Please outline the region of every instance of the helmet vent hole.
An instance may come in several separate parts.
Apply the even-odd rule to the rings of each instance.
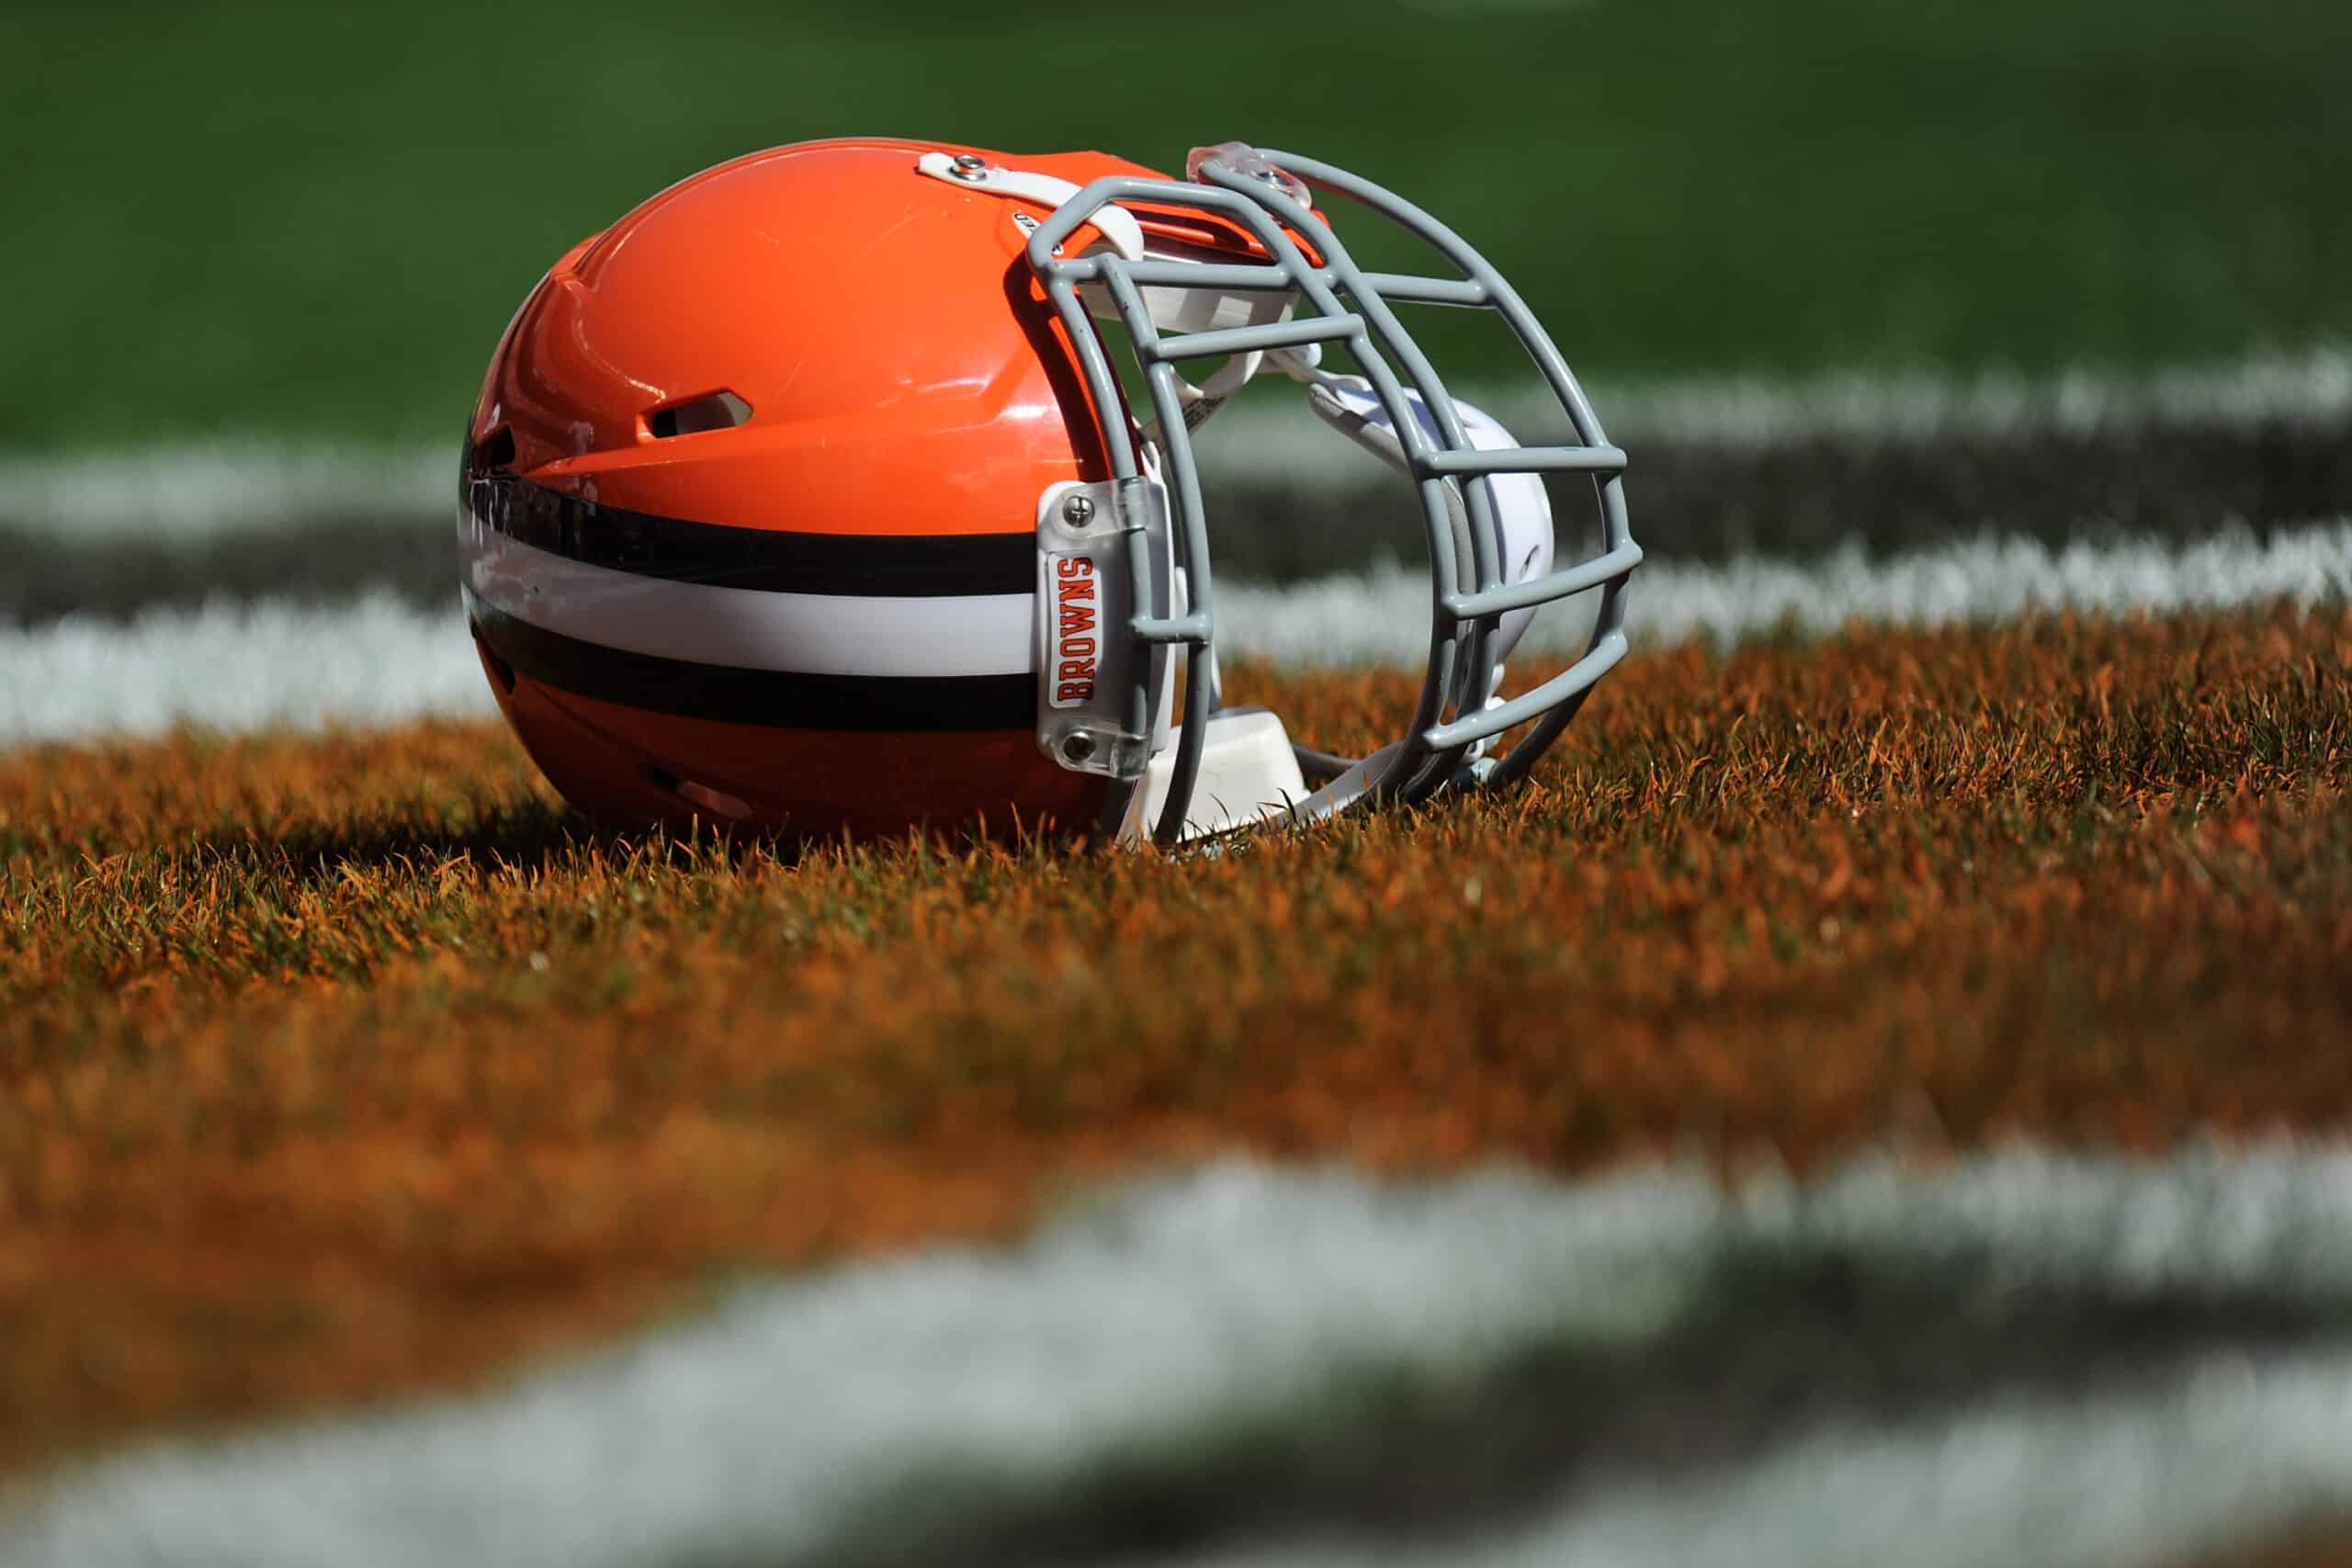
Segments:
[[[501,426],[477,443],[473,450],[471,466],[477,473],[513,468],[516,456],[516,446],[511,428]]]
[[[659,439],[740,426],[750,419],[752,410],[747,401],[730,390],[722,389],[660,407],[644,415],[645,429],[651,437]]]

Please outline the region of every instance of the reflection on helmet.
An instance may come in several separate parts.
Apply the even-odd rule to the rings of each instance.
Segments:
[[[498,701],[534,760],[575,807],[618,822],[713,820],[808,836],[898,834],[920,825],[1182,839],[1279,814],[1312,819],[1372,795],[1406,798],[1522,775],[1623,649],[1623,592],[1640,554],[1627,532],[1617,452],[1554,346],[1507,282],[1449,230],[1379,187],[1315,160],[1231,144],[1194,152],[1182,182],[1101,153],[1023,155],[896,140],[847,140],[789,146],[733,160],[673,186],[561,258],[524,303],[498,346],[468,432],[459,524],[466,606]],[[1400,471],[1419,502],[1433,574],[1431,654],[1408,733],[1361,761],[1295,746],[1277,715],[1220,705],[1213,572],[1191,434],[1257,374],[1301,381],[1317,415]],[[1494,310],[1523,344],[1574,434],[1569,445],[1529,447],[1450,392],[1390,308],[1396,301]],[[1581,593],[1598,601],[1584,656],[1529,691],[1502,694],[1503,661],[1538,606]],[[1332,197],[1400,225],[1438,252],[1453,276],[1415,277],[1362,270],[1310,200]],[[1543,472],[1590,475],[1602,525],[1596,554],[1558,564]],[[1195,358],[1219,366],[1195,385],[1179,368]],[[1353,361],[1350,374],[1324,367],[1327,344]],[[1124,359],[1144,391],[1132,400],[1116,370]]]

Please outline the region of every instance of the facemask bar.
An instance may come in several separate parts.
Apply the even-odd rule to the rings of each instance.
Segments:
[[[1356,361],[1399,435],[1422,508],[1434,584],[1430,652],[1419,702],[1408,733],[1317,789],[1297,810],[1304,818],[1329,815],[1370,794],[1419,801],[1455,779],[1471,747],[1533,719],[1534,728],[1499,758],[1484,760],[1466,775],[1497,784],[1521,778],[1571,719],[1595,682],[1625,655],[1623,592],[1642,554],[1631,537],[1621,487],[1625,455],[1607,442],[1597,416],[1548,335],[1499,271],[1450,229],[1385,188],[1317,160],[1230,144],[1197,157],[1193,183],[1106,175],[1079,190],[1030,234],[1025,255],[1066,328],[1098,409],[1123,406],[1105,345],[1077,290],[1099,283],[1114,305],[1148,384],[1161,440],[1177,562],[1189,581],[1184,615],[1134,615],[1130,730],[1147,731],[1154,695],[1142,675],[1158,648],[1186,645],[1188,685],[1165,804],[1151,833],[1163,844],[1182,838],[1207,733],[1216,603],[1197,469],[1176,364],[1340,343]],[[1390,309],[1390,300],[1496,310],[1529,354],[1575,433],[1577,445],[1481,450],[1474,446],[1441,378]],[[1487,474],[1570,472],[1593,476],[1603,521],[1602,553],[1524,583],[1509,584]],[[1449,692],[1485,690],[1488,640],[1503,614],[1597,590],[1603,595],[1589,645],[1575,664],[1519,696],[1444,718]],[[1106,205],[1130,202],[1216,214],[1247,228],[1272,260],[1232,264],[1053,254],[1060,243]],[[1403,227],[1460,271],[1459,279],[1366,272],[1293,191],[1295,180],[1363,207]],[[1143,303],[1142,287],[1294,292],[1316,313],[1263,324],[1162,337]],[[1114,484],[1123,495],[1143,486],[1145,469],[1125,421],[1103,420]],[[1468,519],[1474,582],[1460,581],[1445,486],[1457,480]],[[1128,555],[1136,606],[1164,604],[1148,551]],[[1443,442],[1432,447],[1407,400],[1408,382],[1428,407]],[[1326,260],[1319,268],[1306,260],[1284,227],[1307,238]],[[1480,675],[1457,683],[1461,663]]]

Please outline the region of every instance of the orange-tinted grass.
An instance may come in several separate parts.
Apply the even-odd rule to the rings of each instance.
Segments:
[[[913,844],[808,850],[582,837],[496,728],[31,750],[0,758],[0,1457],[17,1467],[128,1432],[464,1381],[687,1301],[712,1277],[941,1236],[1002,1235],[1064,1183],[1227,1147],[1414,1169],[1501,1155],[1566,1169],[1681,1148],[1803,1166],[1887,1138],[1927,1154],[2011,1135],[2153,1149],[2202,1130],[2341,1129],[2352,1102],[2351,619],[2251,616],[1851,637],[1822,646],[1655,654],[1618,672],[1526,790],[1257,836],[1217,855]],[[1271,702],[1320,742],[1360,746],[1403,718],[1414,688],[1397,673],[1291,676],[1238,671],[1233,695]]]

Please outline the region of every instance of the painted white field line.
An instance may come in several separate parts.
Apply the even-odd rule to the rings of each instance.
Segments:
[[[2303,353],[2132,373],[2085,367],[2041,377],[1997,370],[1966,377],[1929,370],[1834,372],[1800,379],[1713,376],[1668,381],[1587,384],[1587,390],[1611,441],[1634,452],[1653,440],[1758,448],[1822,438],[1900,442],[2113,434],[2188,424],[2238,431],[2274,422],[2322,426],[2352,419],[2352,347],[2332,344]],[[1302,484],[1382,483],[1382,469],[1326,430],[1296,400],[1260,395],[1226,423],[1210,424],[1199,442],[1208,473],[1255,481],[1286,479]],[[1470,388],[1463,392],[1529,442],[1568,439],[1566,422],[1539,386]]]
[[[124,624],[74,618],[34,629],[0,628],[0,743],[157,732],[186,723],[231,730],[390,723],[432,715],[488,716],[493,706],[458,610],[427,611],[379,593],[340,605],[309,606],[273,602],[150,612]],[[2007,619],[2062,609],[2170,612],[2278,602],[2305,607],[2352,601],[2352,521],[2280,532],[2265,543],[2238,531],[2184,547],[2150,543],[2051,547],[2033,541],[1993,538],[1873,563],[1853,550],[1805,564],[1761,558],[1719,565],[1645,563],[1630,587],[1629,623],[1637,643],[1650,647],[1701,636],[1726,643],[1782,627],[1826,633],[1853,621],[1913,626]],[[1424,578],[1394,568],[1279,588],[1228,583],[1219,589],[1223,653],[1304,666],[1416,662],[1426,648],[1428,590]],[[1580,649],[1589,619],[1575,604],[1538,615],[1522,647],[1533,653]]]
[[[1846,1563],[2113,1562],[2184,1554],[2352,1505],[2352,1155],[2275,1147],[2237,1156],[2203,1148],[2148,1166],[2007,1151],[1930,1175],[1869,1159],[1811,1190],[1768,1180],[1726,1197],[1696,1170],[1649,1171],[1568,1186],[1501,1171],[1411,1189],[1230,1163],[1074,1210],[1024,1246],[998,1252],[944,1249],[741,1292],[713,1315],[489,1395],[131,1452],[58,1483],[0,1519],[0,1561],[21,1564],[395,1568],[458,1562],[639,1568],[955,1559],[955,1542],[1068,1507],[1115,1508],[1103,1482],[1346,1439],[1363,1387],[1466,1388],[1528,1354],[1638,1356],[1755,1269],[1947,1283],[1996,1303],[2089,1303],[2126,1333],[2140,1306],[2253,1300],[2323,1325],[2293,1349],[2235,1342],[2223,1311],[2207,1338],[2098,1385],[1975,1397],[1969,1384],[1889,1418],[1834,1413],[1699,1467],[1629,1474],[1604,1455],[1544,1510],[1449,1540],[1225,1540],[1232,1562]],[[1786,1309],[1758,1324],[1720,1399],[1751,1411],[1786,1407]],[[1747,1321],[1733,1312],[1705,1321],[1736,1341]],[[1562,1421],[1606,1421],[1611,1411],[1563,1408]]]
[[[334,605],[219,602],[198,610],[154,610],[124,624],[75,617],[34,629],[0,628],[0,743],[120,734],[155,734],[186,723],[229,731],[392,724],[430,716],[493,716],[496,708],[454,595],[449,609],[423,610],[384,592]]]
[[[371,447],[253,437],[62,455],[0,455],[0,519],[75,539],[186,538],[331,524],[333,519],[358,514],[426,517],[453,515],[458,502],[458,447]]]
[[[1826,435],[1901,440],[2091,433],[2194,422],[2231,430],[2278,420],[2325,424],[2352,419],[2352,348],[2330,344],[2304,353],[2133,373],[2083,368],[2052,375],[1851,372],[1793,379],[1713,378],[1653,382],[1597,382],[1589,389],[1612,439],[1631,448],[1659,439],[1760,446]],[[350,515],[437,517],[456,504],[458,446],[378,447],[288,441],[258,434],[204,443],[81,453],[0,452],[0,520],[86,537],[166,535],[185,537],[249,529],[297,527]],[[1318,423],[1286,387],[1261,388],[1204,432],[1200,445],[1211,479],[1367,487],[1390,482],[1382,468]],[[1563,435],[1547,399],[1531,386],[1471,389],[1467,394],[1532,441]]]
[[[2264,423],[2333,423],[2352,415],[2352,346],[2327,344],[2298,355],[2273,355],[2132,373],[2086,367],[2040,377],[1999,370],[1962,378],[1932,371],[1831,373],[1794,381],[1762,378],[1709,378],[1611,389],[1611,405],[1600,410],[1612,432],[1757,446],[1828,435],[1916,439],[1950,435],[1989,436],[2052,433],[2076,435],[2149,425],[2195,423],[2235,430]]]
[[[1754,557],[1720,564],[1646,561],[1628,590],[1628,626],[1637,643],[1653,646],[1702,637],[1726,644],[1784,627],[1826,634],[1852,622],[1919,626],[2004,620],[2071,608],[2111,613],[2212,610],[2277,600],[2306,607],[2352,600],[2352,520],[2278,532],[2265,543],[2238,529],[2185,546],[2149,541],[2052,547],[2031,539],[1987,537],[1872,562],[1856,547],[1808,562]],[[1427,576],[1393,567],[1276,589],[1227,584],[1219,588],[1220,643],[1227,658],[1254,656],[1293,665],[1409,663],[1423,658],[1430,629]],[[1581,651],[1591,618],[1573,603],[1538,614],[1521,647],[1531,652]]]

